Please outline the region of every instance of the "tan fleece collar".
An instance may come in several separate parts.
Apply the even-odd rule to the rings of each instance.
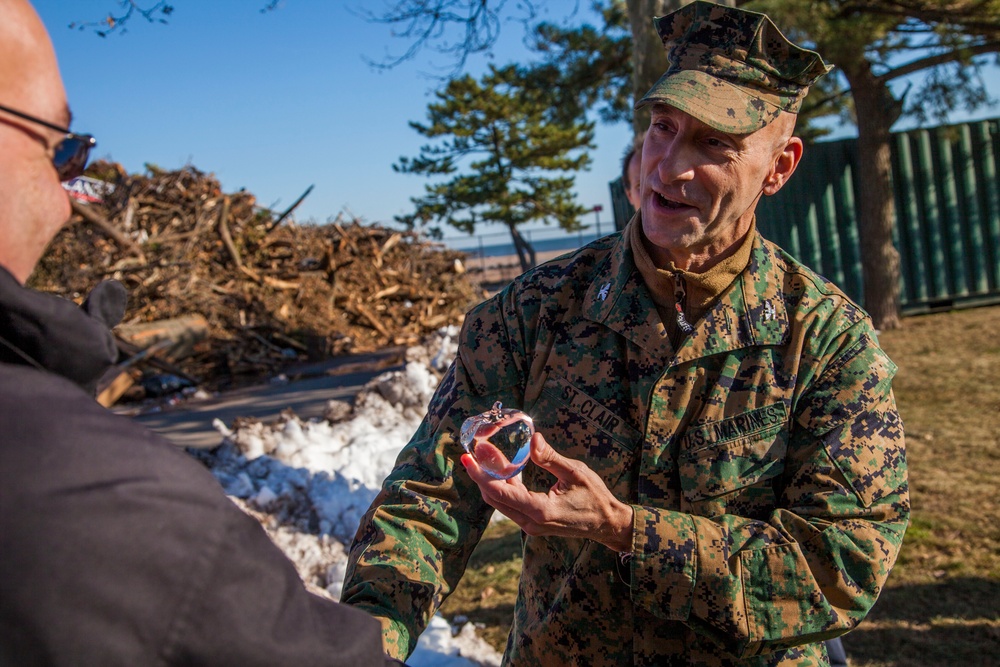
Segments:
[[[674,301],[674,275],[679,273],[684,281],[687,297],[687,311],[692,322],[700,318],[714,300],[726,290],[749,263],[755,232],[755,219],[736,253],[726,258],[703,273],[689,272],[678,268],[671,262],[665,267],[657,267],[650,256],[647,247],[648,241],[642,232],[641,215],[636,214],[626,230],[636,265],[654,300],[658,307],[672,308]]]

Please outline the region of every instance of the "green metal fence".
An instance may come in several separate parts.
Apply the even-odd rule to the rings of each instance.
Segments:
[[[1000,301],[1000,118],[893,134],[892,163],[896,219],[894,240],[901,256],[901,307],[907,313]],[[796,174],[777,195],[763,199],[758,207],[758,225],[765,236],[845,290],[855,301],[862,302],[862,275],[856,211],[857,139],[849,139],[808,145]],[[617,201],[622,195],[620,187],[611,189],[617,226],[620,208],[629,211]]]

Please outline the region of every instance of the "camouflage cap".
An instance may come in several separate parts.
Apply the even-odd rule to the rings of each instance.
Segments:
[[[669,104],[722,131],[736,133],[748,133],[758,130],[777,118],[781,111],[797,113],[810,85],[832,68],[824,62],[819,54],[791,43],[765,14],[743,10],[698,0],[653,21],[667,51],[668,70],[636,105],[636,109],[655,103]]]

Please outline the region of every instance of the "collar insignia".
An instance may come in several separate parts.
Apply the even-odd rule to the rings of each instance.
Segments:
[[[765,304],[763,317],[765,321],[775,320],[777,316],[773,302],[767,301]]]

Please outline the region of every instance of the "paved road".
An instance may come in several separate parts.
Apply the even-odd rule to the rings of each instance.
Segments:
[[[263,420],[273,419],[289,407],[302,419],[321,418],[327,401],[335,399],[351,402],[367,382],[382,372],[403,368],[402,350],[395,348],[368,355],[339,358],[324,364],[299,369],[297,375],[302,378],[283,384],[270,384],[243,388],[201,401],[193,401],[158,412],[139,415],[132,418],[153,430],[161,433],[178,445],[198,447],[214,447],[220,443],[222,435],[211,426],[215,419],[221,419],[228,427],[236,417],[253,417]]]

